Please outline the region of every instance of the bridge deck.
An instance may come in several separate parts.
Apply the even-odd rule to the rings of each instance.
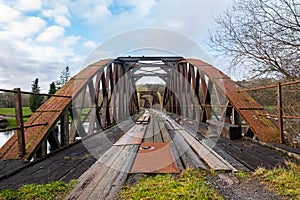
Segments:
[[[74,191],[70,194],[69,198],[78,199],[88,197],[103,197],[108,199],[116,196],[119,190],[126,180],[131,167],[134,161],[135,154],[131,154],[128,152],[137,152],[139,148],[139,144],[122,145],[113,145],[121,136],[133,126],[137,126],[130,121],[125,121],[121,125],[113,127],[102,133],[95,135],[82,143],[91,145],[96,141],[95,147],[101,148],[94,151],[98,153],[97,159],[93,158],[91,154],[80,142],[45,159],[31,163],[16,172],[0,178],[0,188],[17,188],[26,183],[34,182],[36,183],[49,182],[57,180],[67,181],[79,177],[79,183],[75,187]],[[142,142],[150,142],[159,143],[164,142],[170,144],[174,158],[180,170],[187,167],[205,169],[212,168],[217,170],[219,166],[218,161],[226,160],[227,170],[242,169],[248,168],[252,170],[259,166],[264,166],[269,168],[278,165],[283,165],[286,159],[280,156],[273,150],[248,140],[239,140],[231,141],[221,137],[212,151],[203,144],[205,140],[194,133],[186,126],[177,124],[175,121],[167,116],[157,115],[152,115],[149,124],[145,124],[144,135]],[[101,137],[106,137],[110,138],[111,143],[98,145],[100,141],[106,141]],[[202,155],[206,151],[211,151],[213,155],[209,153]],[[209,155],[208,160],[204,155]],[[213,159],[215,161],[210,163]]]

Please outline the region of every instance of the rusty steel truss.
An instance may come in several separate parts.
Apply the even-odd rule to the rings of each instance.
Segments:
[[[120,57],[118,58],[101,60],[86,67],[74,77],[53,96],[48,99],[28,120],[22,127],[24,134],[25,144],[20,144],[17,131],[5,145],[0,149],[0,159],[30,159],[42,157],[47,153],[47,141],[53,151],[76,141],[78,137],[83,138],[95,134],[108,126],[115,124],[139,112],[141,99],[144,93],[154,96],[148,106],[158,104],[160,109],[205,123],[214,120],[229,124],[241,125],[244,120],[249,127],[248,134],[256,135],[260,140],[268,142],[279,142],[278,128],[271,121],[263,117],[267,114],[263,107],[245,92],[240,93],[241,89],[229,77],[213,66],[200,60],[180,57]],[[158,77],[165,82],[165,89],[163,94],[157,91],[137,91],[136,84],[141,78]]]

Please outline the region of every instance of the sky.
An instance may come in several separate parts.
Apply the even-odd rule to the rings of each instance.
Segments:
[[[107,41],[132,31],[147,28],[153,28],[177,32],[189,38],[198,44],[210,56],[208,45],[209,30],[213,32],[216,26],[214,19],[227,9],[234,2],[232,0],[121,0],[39,0],[0,0],[0,89],[12,89],[18,87],[25,91],[30,91],[32,82],[38,77],[42,92],[48,92],[50,82],[58,80],[61,73],[68,65],[73,76],[80,71],[89,55]]]

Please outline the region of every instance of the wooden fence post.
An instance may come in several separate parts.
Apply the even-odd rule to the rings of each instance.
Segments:
[[[278,120],[278,126],[280,138],[280,143],[283,144],[284,142],[284,137],[283,126],[282,109],[282,91],[281,84],[279,81],[277,84],[277,89],[278,103],[277,101],[278,107],[278,115],[277,113],[278,117],[277,116]]]
[[[14,91],[16,91],[14,95],[14,101],[16,118],[16,122],[18,129],[17,131],[18,145],[19,154],[20,158],[24,156],[26,152],[25,143],[24,128],[23,117],[22,108],[22,104],[21,93],[20,88],[15,88]]]

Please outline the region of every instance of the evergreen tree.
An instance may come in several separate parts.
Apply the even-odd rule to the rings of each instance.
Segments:
[[[32,88],[32,93],[36,93],[34,94],[31,94],[30,97],[29,102],[29,106],[32,112],[35,112],[43,102],[43,97],[40,95],[35,95],[38,94],[40,94],[40,88],[38,84],[39,81],[37,77],[31,86]]]
[[[70,73],[69,68],[67,65],[66,68],[61,72],[60,76],[60,80],[56,81],[56,89],[59,89],[63,86],[68,82],[70,78]]]
[[[50,90],[49,88],[48,94],[55,94],[56,92],[57,91],[55,82],[52,82],[50,85]]]

